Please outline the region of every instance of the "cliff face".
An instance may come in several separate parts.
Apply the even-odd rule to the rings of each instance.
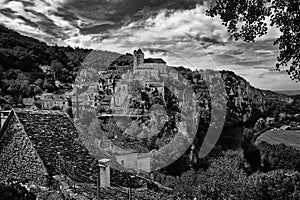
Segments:
[[[274,92],[265,90],[261,90],[250,85],[246,80],[232,72],[226,71],[222,71],[222,76],[225,84],[228,102],[227,103],[227,115],[226,126],[233,126],[237,125],[241,123],[255,123],[258,118],[263,117],[276,117],[277,114],[276,109],[281,106],[292,102],[291,98],[283,94],[279,94]]]
[[[293,99],[283,94],[280,94],[270,91],[254,88],[251,84],[241,77],[230,71],[215,71],[211,70],[199,71],[193,71],[181,67],[176,70],[185,77],[193,87],[196,94],[197,92],[200,115],[200,127],[197,134],[196,143],[201,144],[204,138],[210,137],[209,135],[212,135],[209,141],[213,144],[215,139],[214,134],[222,132],[220,139],[218,140],[218,144],[225,148],[235,148],[240,147],[243,136],[243,126],[249,126],[253,127],[256,121],[261,118],[273,117],[277,118],[281,112],[286,112],[296,105],[291,104]],[[224,116],[226,120],[222,120]]]
[[[206,108],[204,104],[209,104],[210,110],[207,114],[210,114],[212,107],[218,107],[213,104],[223,102],[222,106],[226,106],[226,114],[225,127],[231,127],[248,123],[253,124],[261,117],[276,117],[279,113],[278,108],[292,103],[294,99],[286,95],[270,91],[258,89],[253,86],[243,78],[230,71],[217,71],[209,70],[193,71],[181,67],[176,69],[181,74],[192,84],[195,91],[198,95],[198,102],[202,108]]]

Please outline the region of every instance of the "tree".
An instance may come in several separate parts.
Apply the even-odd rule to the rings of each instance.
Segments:
[[[196,195],[197,187],[197,174],[194,170],[190,170],[186,172],[176,181],[175,187],[175,191],[178,195],[189,196],[194,196]]]
[[[52,92],[56,90],[55,81],[52,75],[50,75],[46,76],[46,77],[43,84],[43,89],[47,91],[48,92]]]
[[[262,170],[266,172],[273,170],[283,169],[290,170],[300,170],[300,152],[296,149],[292,147],[287,146],[283,144],[276,145],[272,145],[265,142],[263,142],[258,145],[258,148],[261,150],[262,162],[263,165]]]
[[[242,199],[246,182],[247,177],[245,173],[242,168],[243,168],[244,159],[241,153],[232,151],[227,151],[223,157],[217,159],[213,159],[213,160],[208,170],[198,175],[197,188],[197,195],[198,199]]]
[[[105,134],[102,129],[101,122],[98,118],[94,118],[90,124],[88,128],[88,134],[94,137],[95,137],[100,140],[104,138],[105,136]]]
[[[244,199],[249,199],[266,200],[270,199],[274,200],[289,199],[300,199],[300,174],[299,172],[280,170],[275,170],[277,171],[272,171],[268,173],[255,174],[249,177],[247,184],[247,190],[244,194]]]
[[[0,199],[20,200],[26,199],[28,200],[32,200],[36,199],[36,197],[32,192],[27,190],[21,183],[15,183],[11,182],[9,183],[0,183]]]
[[[51,63],[51,72],[54,76],[54,79],[57,80],[62,80],[62,72],[63,66],[61,62],[57,60],[53,60]]]
[[[300,50],[299,48],[300,42],[299,38],[300,34],[299,18],[300,18],[300,0],[217,0],[215,4],[207,11],[207,15],[213,17],[218,16],[222,19],[222,24],[227,27],[228,31],[235,40],[241,39],[246,42],[254,42],[256,38],[265,35],[268,31],[268,25],[265,20],[270,17],[270,26],[275,26],[280,31],[281,35],[274,41],[274,45],[279,45],[279,55],[277,58],[276,69],[279,70],[284,67],[289,67],[287,71],[292,80],[300,81]]]
[[[242,146],[244,153],[244,158],[246,159],[250,166],[250,168],[247,168],[247,173],[249,173],[250,174],[259,170],[261,165],[261,158],[260,151],[256,145],[255,145],[250,141],[245,140],[242,142]]]
[[[191,199],[195,197],[199,199],[243,199],[244,192],[244,188],[246,188],[247,178],[245,173],[242,168],[243,168],[244,159],[241,153],[232,151],[224,152],[224,156],[216,159],[212,159],[210,166],[206,171],[200,171],[196,172],[191,170],[183,174],[180,179],[176,181],[175,189],[175,193],[179,196],[185,196]]]
[[[14,79],[10,79],[8,82],[8,86],[7,91],[15,97],[19,97],[20,96],[25,97],[29,97],[31,90],[30,92],[29,78],[22,73],[22,72],[18,70],[14,70],[14,72],[12,73],[16,73],[13,75],[17,77]]]

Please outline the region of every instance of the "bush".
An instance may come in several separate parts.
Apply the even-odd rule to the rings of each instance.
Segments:
[[[293,200],[300,199],[300,173],[292,171],[278,170],[270,172],[267,173],[255,174],[249,177],[247,185],[247,191],[245,194],[245,199],[266,200],[280,200],[284,199],[289,200]]]
[[[218,159],[213,160],[209,168],[206,172],[200,173],[197,178],[198,179],[197,184],[198,182],[197,189],[197,198],[200,199],[244,199],[242,198],[244,191],[245,185],[247,177],[244,171],[242,170],[244,161],[242,154],[238,152],[229,151],[225,153],[225,156]]]
[[[10,182],[6,182],[8,183],[0,183],[0,199],[3,200],[35,200],[36,198],[36,196],[31,192],[26,189],[22,184],[18,183]]]
[[[225,152],[224,157],[217,158],[212,160],[209,168],[205,171],[200,171],[196,172],[192,170],[187,172],[182,175],[179,181],[177,179],[176,183],[175,192],[178,196],[192,198],[196,197],[199,199],[231,199],[233,198],[238,199],[242,196],[244,187],[242,187],[246,182],[247,177],[243,170],[242,171],[244,161],[243,156],[241,153],[233,151]]]
[[[272,145],[265,142],[261,142],[258,146],[261,152],[262,162],[262,170],[265,172],[269,172],[267,171],[282,169],[299,171],[300,167],[300,151],[292,147],[287,146],[283,144],[276,145]]]
[[[267,173],[256,173],[248,177],[243,170],[243,166],[245,161],[241,153],[233,151],[225,152],[224,157],[212,160],[210,167],[205,171],[196,172],[191,170],[183,174],[180,178],[176,180],[175,194],[179,197],[185,199],[193,199],[193,198],[209,200],[242,200],[246,199],[257,200],[279,200],[283,199],[288,200],[296,200],[300,199],[300,173],[295,171],[281,170],[272,171]]]

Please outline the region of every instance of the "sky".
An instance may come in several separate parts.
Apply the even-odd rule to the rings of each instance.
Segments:
[[[162,57],[170,66],[183,66],[195,69],[223,69],[233,71],[247,80],[254,86],[262,89],[275,90],[299,90],[299,84],[292,81],[284,70],[279,72],[275,70],[276,57],[278,56],[278,47],[273,45],[274,39],[279,36],[279,32],[274,28],[270,26],[268,34],[260,38],[254,43],[247,43],[239,41],[233,41],[219,18],[206,17],[205,12],[209,6],[211,1],[203,0],[33,0],[18,0],[14,1],[0,0],[0,23],[25,35],[36,38],[51,44],[104,50],[117,52],[122,54],[131,53],[137,48],[142,48],[147,57]]]

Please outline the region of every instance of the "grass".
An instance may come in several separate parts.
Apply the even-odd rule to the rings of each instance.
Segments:
[[[285,130],[287,131],[281,130],[277,130],[279,131],[268,131],[266,132],[257,139],[258,142],[262,142],[263,141],[267,142],[271,144],[279,144],[284,143],[285,145],[294,147],[300,150],[300,130]]]

